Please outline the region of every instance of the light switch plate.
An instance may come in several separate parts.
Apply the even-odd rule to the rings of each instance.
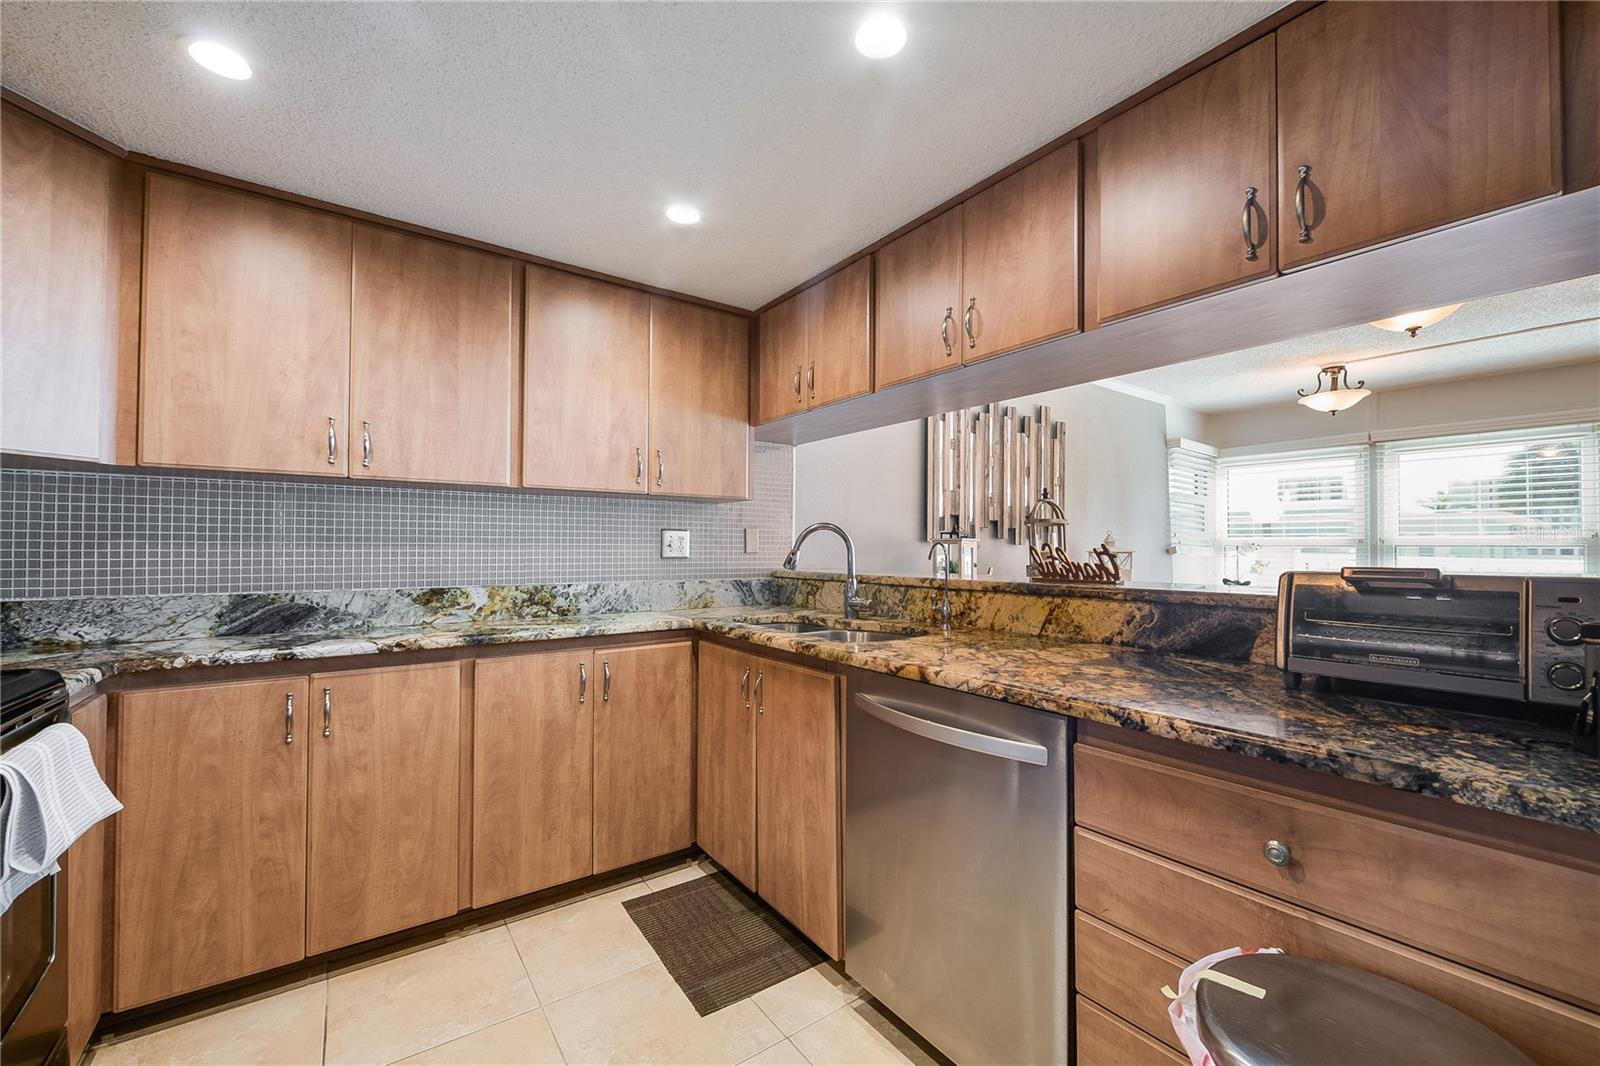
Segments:
[[[747,527],[744,531],[744,550],[746,554],[757,554],[760,550],[760,531],[759,527]]]
[[[665,559],[678,558],[689,558],[690,553],[689,544],[689,531],[682,529],[662,529],[661,534],[661,557]]]

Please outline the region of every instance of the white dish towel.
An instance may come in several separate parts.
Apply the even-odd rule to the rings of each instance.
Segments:
[[[86,830],[123,807],[100,778],[84,735],[70,724],[57,723],[0,756],[0,853],[4,864],[0,874],[0,913],[7,909],[15,898],[37,881],[60,870],[57,860]]]

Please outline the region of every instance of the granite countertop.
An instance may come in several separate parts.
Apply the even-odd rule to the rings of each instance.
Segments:
[[[672,631],[707,631],[759,645],[1217,749],[1238,752],[1583,830],[1600,832],[1600,760],[1573,752],[1566,733],[1551,727],[1356,696],[1284,691],[1278,672],[1266,667],[976,630],[919,636],[867,645],[849,645],[757,628],[757,622],[787,618],[828,620],[791,609],[725,607],[591,616],[568,620],[516,624],[424,626],[369,630],[354,635],[203,638],[8,651],[6,666],[59,669],[77,691],[113,675],[187,667],[316,659],[372,653]]]

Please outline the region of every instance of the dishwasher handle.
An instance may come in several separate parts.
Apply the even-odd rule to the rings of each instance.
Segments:
[[[890,726],[936,742],[1017,762],[1040,766],[1049,765],[1049,750],[1043,745],[998,736],[937,722],[914,712],[926,710],[915,705],[881,697],[858,693],[856,698],[866,713]]]

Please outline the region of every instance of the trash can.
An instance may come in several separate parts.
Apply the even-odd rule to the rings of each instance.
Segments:
[[[1221,981],[1201,979],[1194,986],[1199,1038],[1216,1066],[1530,1066],[1531,1060],[1497,1034],[1461,1012],[1407,986],[1370,973],[1318,959],[1277,953],[1235,955],[1215,963],[1209,968],[1264,993],[1263,997]]]

